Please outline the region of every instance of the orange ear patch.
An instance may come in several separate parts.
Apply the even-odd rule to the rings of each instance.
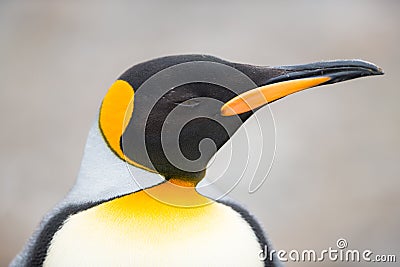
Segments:
[[[130,121],[134,107],[134,90],[127,81],[117,80],[110,88],[103,101],[100,110],[99,121],[99,125],[105,140],[114,153],[123,160],[133,165],[151,172],[156,172],[128,158],[123,152],[121,148],[120,141],[121,137]]]
[[[100,110],[99,122],[101,130],[109,146],[120,158],[126,160],[120,145],[120,139],[130,120],[134,106],[134,91],[128,82],[121,80],[117,80],[110,88],[103,101]]]

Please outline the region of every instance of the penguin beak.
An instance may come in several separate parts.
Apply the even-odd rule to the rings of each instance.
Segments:
[[[385,74],[382,69],[371,63],[359,60],[339,60],[333,61],[320,62],[302,65],[273,67],[273,69],[282,71],[283,74],[272,78],[268,80],[261,86],[245,92],[235,97],[224,104],[221,108],[221,116],[227,116],[238,115],[255,109],[289,95],[306,89],[322,85],[330,84],[366,76],[379,75]]]

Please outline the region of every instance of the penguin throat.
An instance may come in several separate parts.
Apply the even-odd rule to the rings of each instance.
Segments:
[[[143,192],[147,197],[152,199],[152,201],[145,201],[145,203],[154,203],[154,201],[159,203],[159,205],[164,205],[171,206],[179,208],[191,208],[198,207],[213,203],[214,201],[202,195],[196,191],[196,184],[198,183],[177,179],[170,179],[170,180],[150,188],[144,189]]]
[[[191,187],[193,188],[201,181],[197,179],[177,178],[169,178],[168,181],[173,184],[182,187]]]

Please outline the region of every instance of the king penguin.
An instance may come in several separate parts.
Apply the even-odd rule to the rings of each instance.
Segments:
[[[159,58],[135,65],[122,74],[109,89],[101,104],[99,112],[89,133],[78,177],[74,186],[62,201],[46,215],[21,252],[15,257],[9,266],[75,266],[280,266],[279,261],[268,253],[273,249],[261,226],[249,211],[227,198],[212,198],[198,190],[198,185],[205,175],[207,164],[214,155],[251,116],[260,108],[286,96],[309,88],[366,76],[383,74],[382,70],[373,64],[359,60],[346,60],[326,61],[300,65],[271,67],[235,63],[205,55],[178,55]],[[260,251],[264,253],[265,257],[260,257]]]

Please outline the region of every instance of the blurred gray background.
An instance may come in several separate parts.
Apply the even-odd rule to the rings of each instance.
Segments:
[[[255,194],[248,194],[246,180],[233,193],[234,197],[244,203],[261,221],[277,249],[311,249],[320,250],[335,246],[337,238],[346,238],[351,249],[370,249],[376,254],[396,254],[400,262],[400,210],[399,206],[400,180],[400,89],[400,44],[400,1],[394,1],[211,1],[54,1],[4,1],[0,1],[0,213],[0,266],[5,266],[21,248],[44,214],[64,196],[72,185],[78,172],[86,137],[100,103],[108,88],[123,71],[132,65],[149,59],[169,54],[200,53],[211,54],[233,61],[262,65],[282,65],[306,63],[325,59],[359,58],[373,62],[384,68],[386,76],[367,78],[306,91],[286,98],[271,105],[276,124],[276,157],[267,181]],[[258,112],[259,123],[267,129],[272,122],[268,108]],[[326,262],[324,266],[362,266],[366,263]],[[250,133],[257,123],[251,120],[246,126]],[[219,168],[218,159],[210,170],[209,175]],[[290,263],[286,266],[307,266],[311,263]],[[238,148],[242,142],[234,137],[232,144]]]

